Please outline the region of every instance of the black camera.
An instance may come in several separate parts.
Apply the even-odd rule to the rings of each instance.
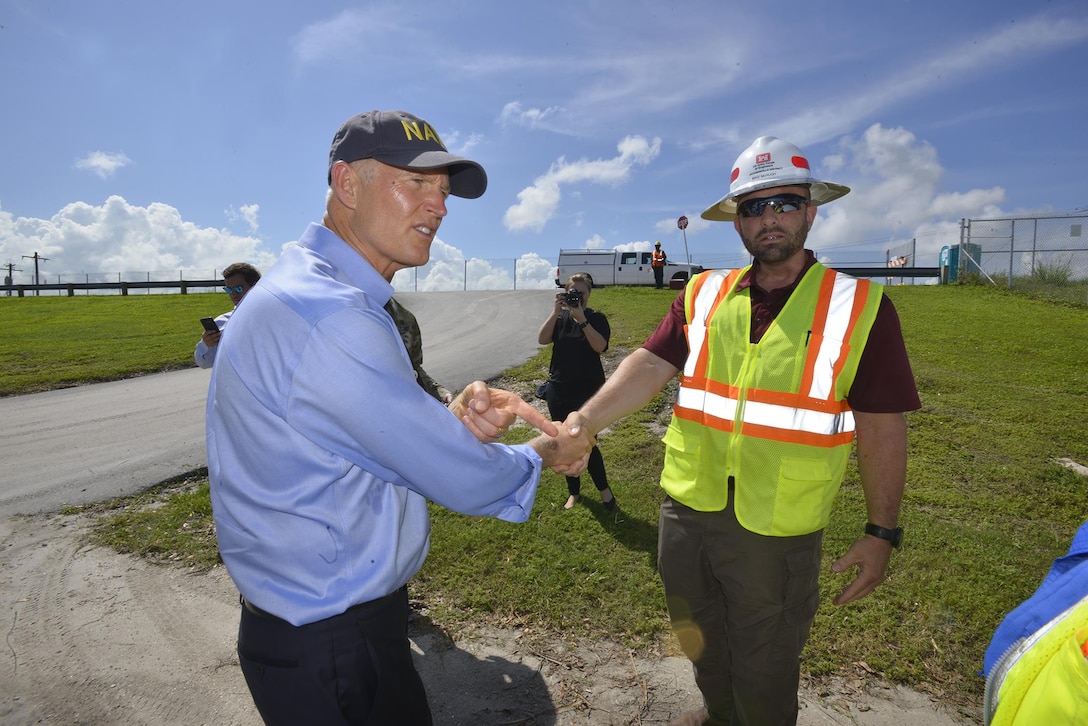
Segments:
[[[567,306],[576,308],[581,307],[584,299],[582,291],[576,289],[572,289],[565,292],[565,302]]]

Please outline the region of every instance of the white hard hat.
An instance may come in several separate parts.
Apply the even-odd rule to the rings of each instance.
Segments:
[[[714,221],[730,221],[736,217],[737,210],[736,199],[751,192],[772,187],[802,185],[809,185],[811,202],[815,207],[843,196],[850,191],[848,187],[813,178],[808,160],[797,146],[773,136],[764,136],[757,139],[739,155],[732,168],[729,193],[702,213],[701,218]]]

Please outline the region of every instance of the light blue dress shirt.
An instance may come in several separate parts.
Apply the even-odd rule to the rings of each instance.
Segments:
[[[206,409],[207,449],[212,501],[220,551],[229,572],[245,600],[298,626],[339,614],[353,605],[382,597],[402,587],[421,568],[429,547],[428,499],[457,512],[521,522],[528,518],[541,472],[541,460],[531,447],[480,443],[453,414],[418,386],[410,360],[392,318],[382,308],[394,290],[356,251],[328,229],[314,223],[246,295],[224,330],[212,375]]]
[[[204,368],[212,368],[218,346],[209,347],[201,338],[197,344],[194,353],[194,360],[199,367]],[[217,316],[214,321],[221,332],[232,315],[234,311],[232,310]]]

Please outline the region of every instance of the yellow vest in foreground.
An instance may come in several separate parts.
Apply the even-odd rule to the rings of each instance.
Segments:
[[[986,723],[992,726],[1032,726],[1038,724],[1048,726],[1088,724],[1088,664],[1083,649],[1088,637],[1088,596],[1055,618],[1008,655],[1008,660],[995,667],[994,684],[987,683],[986,711],[992,708],[991,687],[997,687],[996,711],[986,714]]]
[[[735,477],[735,510],[739,522],[750,531],[769,536],[803,535],[825,527],[845,470],[854,437],[854,421],[846,399],[881,300],[882,285],[840,274],[817,263],[807,271],[786,304],[758,344],[750,344],[751,304],[749,290],[734,290],[746,270],[715,270],[698,275],[687,287],[685,298],[689,352],[671,423],[663,438],[667,451],[660,484],[672,498],[698,511],[720,511],[727,506],[729,476]]]

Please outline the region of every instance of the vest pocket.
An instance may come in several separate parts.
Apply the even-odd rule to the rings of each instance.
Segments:
[[[670,424],[662,438],[663,442],[666,446],[666,455],[671,457],[676,468],[674,472],[678,478],[693,482],[698,474],[698,459],[699,445],[703,436],[686,434],[676,426]]]
[[[684,431],[674,420],[667,429],[662,439],[666,447],[664,463],[661,478],[661,486],[671,497],[685,505],[699,511],[717,511],[725,508],[727,496],[724,487],[719,490],[708,490],[705,480],[700,487],[700,480],[707,478],[707,472],[701,470],[703,448],[712,446],[705,431],[700,427],[695,431]],[[726,479],[723,473],[722,480]]]
[[[829,464],[823,459],[792,457],[783,457],[780,462],[778,477],[778,490],[775,499],[773,525],[776,534],[784,536],[807,534],[819,529],[825,517],[829,489],[831,488],[832,474]]]

